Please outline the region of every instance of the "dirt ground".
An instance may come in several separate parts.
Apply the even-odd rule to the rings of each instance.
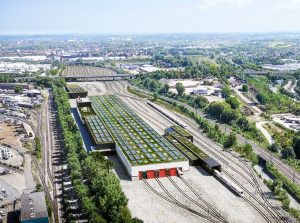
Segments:
[[[20,136],[17,131],[16,131],[18,127],[17,126],[9,125],[5,123],[1,123],[0,126],[0,143],[2,144],[6,144],[11,146],[11,147],[19,149],[22,148],[22,144],[20,140]]]

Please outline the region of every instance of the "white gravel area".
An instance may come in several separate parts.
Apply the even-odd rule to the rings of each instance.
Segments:
[[[184,176],[197,191],[200,191],[201,195],[216,206],[217,209],[224,213],[230,222],[244,222],[242,223],[250,222],[248,223],[257,222],[264,222],[264,219],[251,207],[240,197],[236,195],[212,176],[207,176],[201,168],[191,167],[189,172],[187,172]]]
[[[129,200],[128,206],[131,211],[133,216],[141,219],[145,222],[190,222],[207,222],[206,220],[174,205],[156,195],[147,187],[143,181],[130,181],[124,168],[116,156],[111,156],[108,158],[115,163],[115,173],[119,176],[122,188]],[[212,176],[210,176],[199,167],[191,167],[189,172],[184,173],[184,177],[202,197],[216,208],[220,214],[227,218],[231,222],[243,222],[247,223],[258,222],[265,222],[260,215],[239,197],[237,196]],[[182,196],[175,188],[167,178],[160,178],[160,180],[165,186],[175,197],[185,204],[196,209],[191,202],[182,198]],[[192,192],[182,183],[178,177],[172,177],[178,186],[188,194]],[[162,189],[158,185],[155,180],[152,179],[147,181],[158,191],[162,193]]]

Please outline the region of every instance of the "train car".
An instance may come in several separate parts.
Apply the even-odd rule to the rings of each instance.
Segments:
[[[183,173],[178,167],[177,169],[177,173],[178,177],[180,177],[184,174]]]
[[[240,187],[235,184],[223,174],[217,170],[214,170],[213,172],[215,176],[219,179],[238,195],[242,197],[244,196],[244,192],[243,191]]]

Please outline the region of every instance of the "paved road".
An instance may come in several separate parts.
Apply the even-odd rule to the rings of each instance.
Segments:
[[[293,168],[286,164],[269,151],[264,149],[257,144],[247,139],[241,135],[237,133],[237,137],[238,141],[242,144],[246,144],[247,143],[251,144],[255,153],[264,159],[273,164],[287,177],[291,180],[298,184],[300,187],[300,173],[296,172]],[[208,119],[204,113],[201,110],[197,109],[197,110],[190,106],[176,100],[164,97],[160,97],[168,101],[172,102],[176,102],[176,103],[184,106],[188,109],[194,112],[197,112],[197,114],[208,120],[211,124],[215,124],[217,120]],[[222,131],[231,132],[232,130],[230,126],[223,124],[218,123],[219,124],[220,128]],[[145,94],[152,95],[152,93],[151,92],[133,87],[145,93]]]
[[[274,141],[271,135],[263,126],[265,124],[270,122],[266,121],[262,121],[257,123],[256,122],[256,127],[261,131],[271,146],[273,144],[274,142]]]

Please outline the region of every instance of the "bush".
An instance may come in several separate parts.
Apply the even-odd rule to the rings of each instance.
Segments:
[[[40,160],[42,155],[41,153],[42,149],[41,142],[40,143],[40,139],[41,138],[37,137],[35,139],[35,154],[38,160]]]
[[[244,84],[242,87],[242,91],[244,92],[248,92],[249,88],[248,89],[248,85]]]
[[[227,138],[227,139],[224,143],[224,148],[230,148],[236,145],[237,144],[237,140],[236,135],[234,132],[231,132]]]
[[[233,109],[238,109],[240,105],[240,104],[239,100],[235,97],[230,97],[226,99],[226,103],[228,103],[231,107]]]

